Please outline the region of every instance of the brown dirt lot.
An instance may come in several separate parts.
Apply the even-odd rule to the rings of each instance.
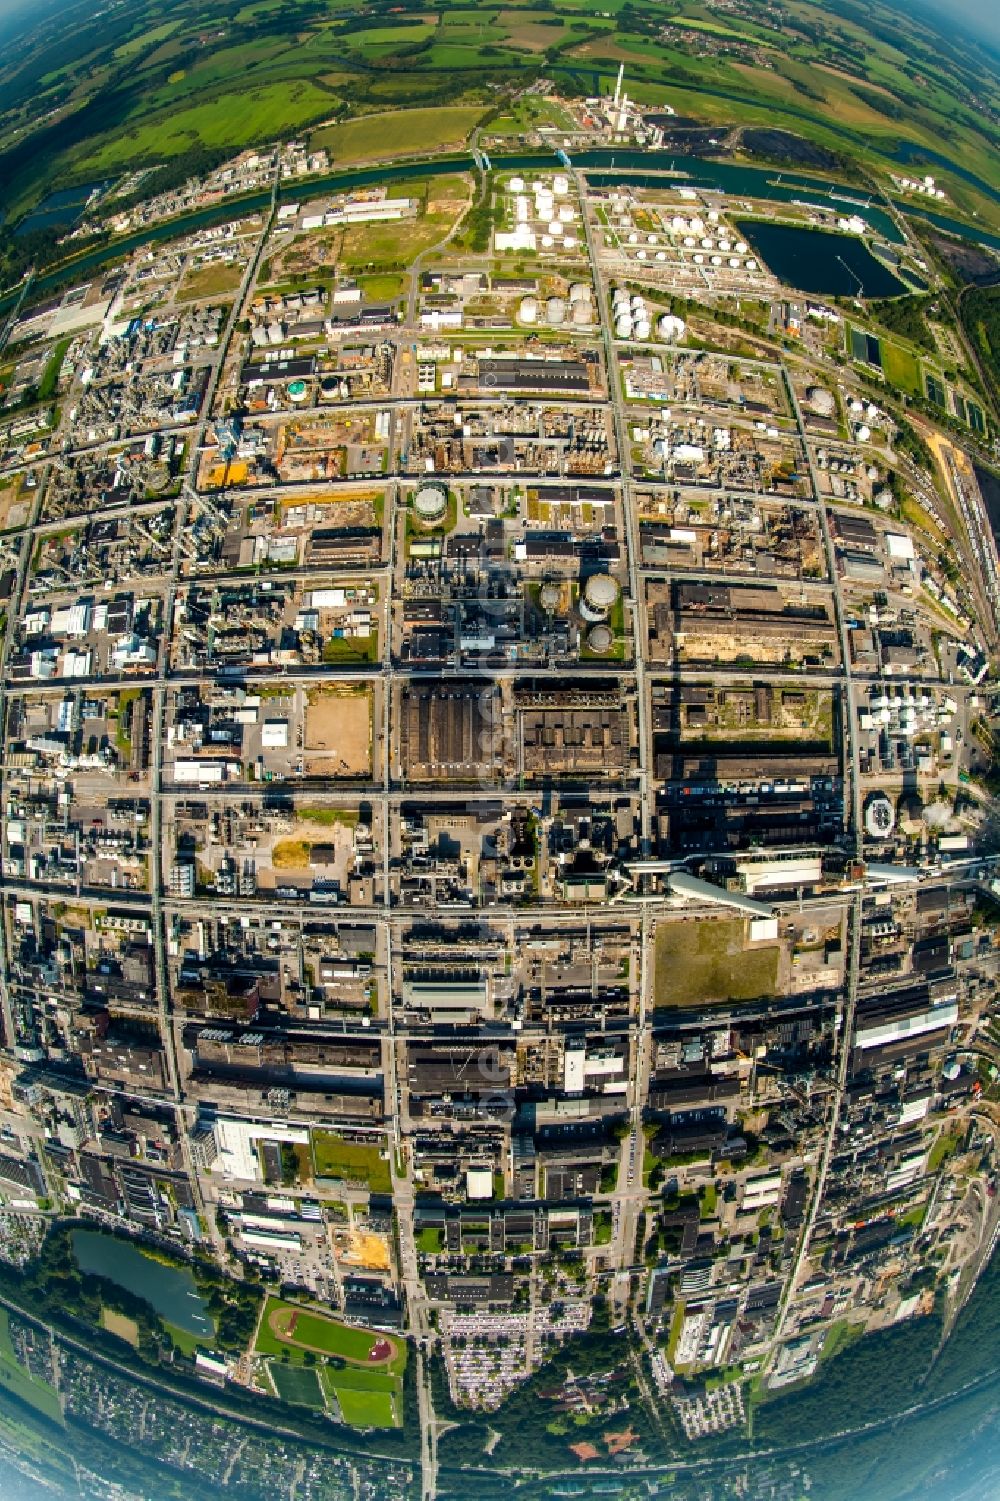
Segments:
[[[358,776],[370,773],[372,760],[371,695],[367,689],[360,692],[314,689],[310,691],[305,718],[306,775]]]

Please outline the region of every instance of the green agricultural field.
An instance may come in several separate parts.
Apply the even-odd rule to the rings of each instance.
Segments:
[[[655,1004],[657,1008],[688,1007],[728,1000],[749,1000],[776,993],[780,950],[778,944],[749,949],[744,948],[746,924],[743,919],[699,919],[659,924],[656,936],[655,961]]]
[[[315,1176],[322,1178],[328,1177],[365,1183],[372,1192],[388,1194],[391,1190],[391,1175],[388,1161],[382,1157],[380,1145],[348,1142],[336,1132],[318,1128],[311,1133]]]
[[[310,149],[326,148],[335,164],[341,164],[413,154],[424,154],[450,146],[461,147],[484,112],[479,107],[443,107],[439,108],[418,108],[368,115],[313,132],[310,138]]]

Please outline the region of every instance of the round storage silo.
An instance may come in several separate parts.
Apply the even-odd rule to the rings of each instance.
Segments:
[[[548,323],[553,326],[561,325],[565,321],[566,313],[566,303],[562,298],[553,296],[549,298],[546,304],[546,318]]]

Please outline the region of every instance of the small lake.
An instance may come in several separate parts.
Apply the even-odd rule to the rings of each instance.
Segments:
[[[37,230],[51,228],[71,229],[81,216],[90,196],[95,190],[107,186],[103,181],[61,190],[51,193],[30,213],[18,225],[14,235],[21,235]]]
[[[198,1291],[192,1274],[187,1268],[162,1264],[127,1242],[95,1231],[75,1230],[71,1237],[75,1256],[81,1271],[106,1278],[136,1296],[148,1302],[163,1320],[192,1335],[211,1337],[214,1333],[214,1324]]]
[[[781,282],[810,294],[844,296],[891,297],[907,291],[902,282],[877,260],[859,237],[764,221],[737,220],[736,226],[757,255]]]

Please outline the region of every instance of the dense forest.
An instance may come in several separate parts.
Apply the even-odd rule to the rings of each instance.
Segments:
[[[1000,402],[1000,287],[970,287],[963,292],[959,304],[961,319],[966,332],[974,346],[990,388],[994,403]]]

